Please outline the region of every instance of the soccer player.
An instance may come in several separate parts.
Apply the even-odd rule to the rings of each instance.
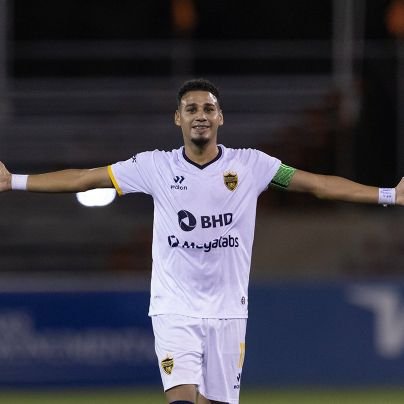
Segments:
[[[248,309],[248,286],[256,211],[257,198],[271,183],[290,191],[310,193],[319,198],[371,204],[404,205],[404,179],[394,188],[378,188],[357,183],[341,177],[313,174],[284,165],[276,158],[254,149],[232,149],[217,143],[218,128],[225,123],[218,90],[209,80],[195,79],[184,83],[178,93],[178,106],[173,120],[182,130],[184,146],[176,150],[139,152],[126,160],[108,166],[91,169],[73,169],[34,175],[13,175],[0,162],[0,191],[23,190],[38,192],[76,192],[96,188],[115,187],[120,196],[137,191],[150,194],[154,200],[153,261],[149,315],[151,316],[155,340],[155,347],[166,397],[169,403],[238,403],[245,348],[245,338]]]

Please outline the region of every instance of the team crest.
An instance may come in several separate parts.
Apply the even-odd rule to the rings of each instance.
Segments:
[[[225,186],[231,191],[234,191],[236,188],[238,184],[238,176],[236,172],[234,171],[225,171],[223,175],[224,181]]]
[[[167,375],[171,375],[174,365],[174,361],[173,357],[167,356],[167,358],[163,359],[161,362],[161,364],[162,368]]]

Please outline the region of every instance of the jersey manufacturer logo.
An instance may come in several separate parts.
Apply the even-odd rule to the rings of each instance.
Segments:
[[[182,210],[178,212],[178,220],[180,228],[184,231],[188,232],[193,230],[196,226],[196,218],[189,212],[185,210]]]
[[[232,387],[235,389],[240,389],[240,383],[241,377],[241,373],[238,373],[237,378],[237,383]]]
[[[175,184],[172,184],[171,187],[172,190],[179,190],[184,191],[182,190],[187,190],[187,186],[185,185],[181,185],[185,179],[185,177],[183,176],[178,176],[178,175],[173,178]]]
[[[185,178],[182,176],[175,176],[174,178],[174,182],[179,184],[183,184],[181,183],[183,182]]]
[[[173,357],[169,356],[168,356],[160,362],[163,370],[167,375],[171,375],[174,365],[174,361]]]
[[[131,160],[132,158],[132,163],[136,163],[137,161],[137,155],[136,155],[132,156]]]
[[[238,182],[238,176],[236,172],[234,171],[225,171],[223,174],[224,182],[225,186],[231,191],[233,191],[237,188]]]

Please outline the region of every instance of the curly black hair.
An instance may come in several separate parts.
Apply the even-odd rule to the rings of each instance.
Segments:
[[[179,89],[177,95],[177,102],[179,106],[182,98],[188,91],[205,91],[209,92],[214,95],[217,99],[220,106],[220,97],[218,88],[214,84],[208,80],[203,78],[198,78],[196,79],[192,79],[185,82],[182,85]]]

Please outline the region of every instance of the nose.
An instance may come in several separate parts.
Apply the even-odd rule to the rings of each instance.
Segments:
[[[206,112],[202,110],[198,112],[196,119],[198,121],[206,121],[207,119],[205,113]]]

